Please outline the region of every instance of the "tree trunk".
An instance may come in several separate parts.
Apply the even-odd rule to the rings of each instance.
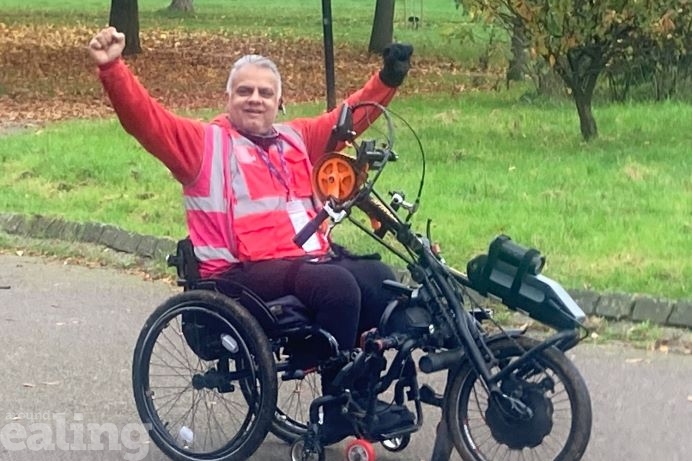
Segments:
[[[589,141],[596,138],[598,135],[597,125],[592,112],[592,108],[591,104],[592,100],[592,94],[586,94],[579,92],[573,92],[573,96],[577,109],[580,121],[580,125],[581,133],[585,141]]]
[[[591,108],[593,94],[599,76],[605,67],[602,50],[599,46],[573,50],[566,56],[557,59],[555,70],[560,76],[571,91],[576,105],[580,121],[581,133],[585,141],[590,141],[598,136],[597,126]]]
[[[521,19],[515,17],[513,20],[511,43],[511,48],[512,56],[509,63],[506,75],[507,84],[511,81],[522,81],[529,72],[529,55],[528,51],[529,43],[527,39],[524,24]]]
[[[122,51],[124,56],[142,53],[139,37],[139,29],[138,4],[137,0],[111,0],[111,6],[109,18],[109,25],[114,27],[120,32],[125,33],[125,49]]]
[[[375,12],[368,50],[371,53],[381,53],[387,45],[391,44],[393,40],[393,28],[395,5],[395,0],[376,0]]]
[[[193,0],[171,0],[171,4],[168,6],[168,10],[172,11],[189,12],[191,13],[194,12],[193,4]]]

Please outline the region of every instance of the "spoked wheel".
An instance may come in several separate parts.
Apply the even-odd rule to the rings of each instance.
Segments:
[[[260,326],[247,310],[228,297],[209,291],[193,290],[172,297],[153,312],[143,327],[135,348],[133,360],[133,389],[138,412],[154,443],[168,456],[177,460],[223,460],[228,461],[245,460],[253,454],[265,439],[271,425],[277,398],[277,375],[269,342]]]
[[[285,442],[292,443],[303,436],[307,431],[309,419],[309,408],[312,401],[321,396],[320,387],[320,377],[316,371],[311,371],[302,379],[296,379],[285,381],[279,380],[277,406],[271,429],[272,433]]]
[[[456,375],[445,398],[445,408],[448,428],[454,444],[463,459],[469,461],[485,461],[505,459],[535,460],[539,461],[558,460],[571,461],[580,459],[586,449],[590,437],[592,414],[589,394],[582,377],[574,365],[562,352],[555,348],[548,348],[509,375],[501,384],[502,393],[513,397],[531,410],[528,414],[518,415],[506,399],[491,398],[470,363],[463,367]],[[519,337],[514,340],[504,339],[491,343],[490,347],[500,366],[490,371],[498,372],[539,342],[528,337]]]

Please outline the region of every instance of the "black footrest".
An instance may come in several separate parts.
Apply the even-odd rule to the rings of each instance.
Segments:
[[[384,434],[381,434],[381,438],[384,440],[389,440],[394,439],[400,436],[410,434],[419,430],[419,426],[415,424],[411,424],[406,426]]]
[[[436,393],[429,385],[425,384],[420,389],[420,398],[421,402],[434,406],[441,408],[443,403],[443,396]]]

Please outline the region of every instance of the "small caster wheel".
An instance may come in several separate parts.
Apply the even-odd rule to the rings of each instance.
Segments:
[[[325,461],[325,453],[321,444],[308,441],[307,442],[305,437],[301,437],[293,442],[291,446],[291,461]]]
[[[407,434],[406,435],[400,436],[390,439],[382,441],[381,444],[387,451],[392,452],[398,452],[404,450],[409,444],[411,440],[411,436]]]
[[[375,451],[371,443],[366,440],[362,439],[356,439],[349,443],[346,449],[346,461],[375,461]]]

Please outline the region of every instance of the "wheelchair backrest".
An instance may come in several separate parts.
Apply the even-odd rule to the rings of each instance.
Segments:
[[[213,278],[205,279],[200,276],[199,263],[196,258],[190,236],[178,241],[175,254],[168,255],[166,259],[169,267],[175,267],[177,274],[177,285],[183,287],[185,291],[197,289],[216,291],[238,302],[254,316],[268,335],[272,337],[311,323],[310,316],[306,309],[295,296],[289,295],[272,301],[266,302],[246,287],[228,279]]]

